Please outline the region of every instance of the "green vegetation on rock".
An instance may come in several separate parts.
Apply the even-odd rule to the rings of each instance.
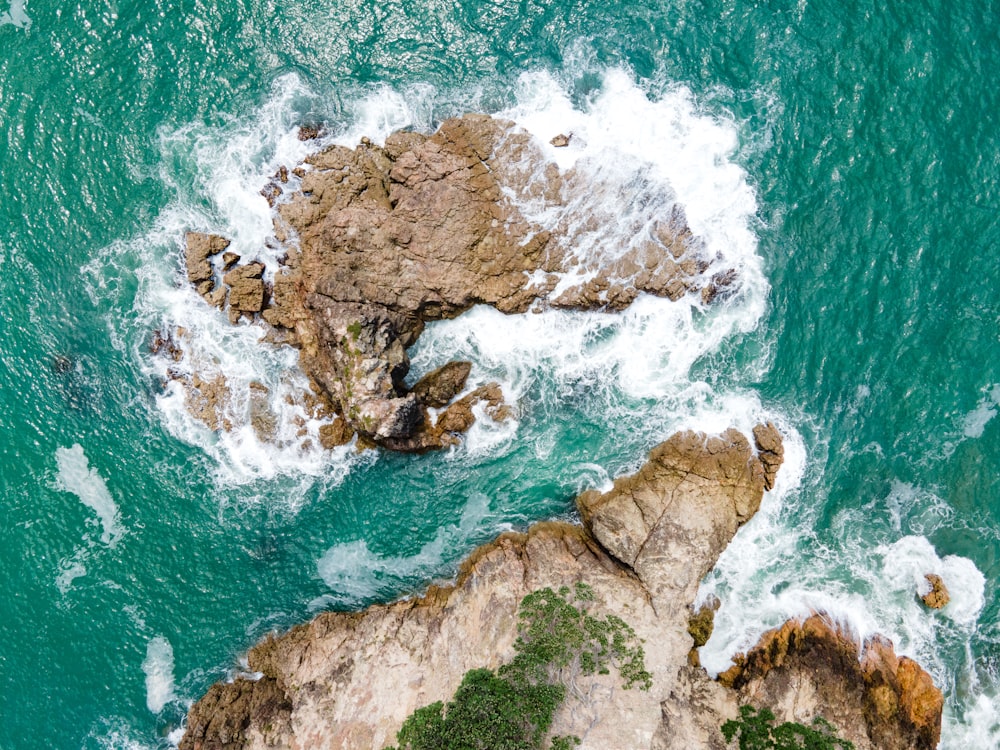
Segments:
[[[786,722],[774,727],[775,714],[767,708],[758,711],[750,706],[745,705],[740,708],[740,719],[726,721],[720,728],[727,742],[738,736],[738,750],[854,750],[854,744],[836,736],[834,727],[824,719],[818,717],[814,719],[812,727],[792,722]]]
[[[521,601],[515,659],[495,671],[477,668],[466,673],[452,700],[446,705],[440,701],[417,710],[406,720],[397,735],[400,750],[540,750],[555,713],[578,675],[608,674],[612,666],[617,668],[625,688],[649,689],[652,675],[645,670],[643,649],[632,628],[613,614],[601,619],[588,614],[587,607],[594,598],[592,588],[579,582],[572,593],[567,586],[557,592],[547,588],[532,592]],[[570,750],[580,743],[577,737],[560,736],[552,739],[551,750]]]

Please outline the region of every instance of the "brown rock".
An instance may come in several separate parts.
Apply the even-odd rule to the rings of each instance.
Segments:
[[[185,404],[189,412],[213,431],[228,431],[232,429],[232,423],[226,414],[226,410],[231,398],[231,394],[228,383],[222,375],[218,374],[210,379],[204,379],[197,373],[183,380],[185,387]]]
[[[173,361],[177,362],[181,360],[183,353],[173,334],[170,330],[158,329],[153,333],[149,346],[150,352],[154,354],[167,354]],[[61,363],[62,359],[58,361]]]
[[[320,443],[324,449],[329,450],[347,444],[353,438],[354,434],[344,419],[337,417],[332,422],[322,425],[319,430],[319,437]]]
[[[704,304],[709,304],[725,300],[736,292],[735,283],[738,277],[735,269],[727,269],[713,275],[710,281],[702,290],[702,300]]]
[[[446,364],[426,374],[412,388],[411,393],[425,406],[437,408],[445,406],[449,402],[464,388],[472,366],[471,362],[461,361],[454,361]]]
[[[510,123],[479,114],[446,120],[434,135],[394,132],[380,148],[367,139],[354,149],[334,145],[314,154],[291,172],[301,178],[300,189],[276,207],[275,239],[298,238],[269,293],[258,276],[236,267],[228,271],[230,320],[257,313],[269,324],[293,332],[273,339],[300,346],[302,367],[336,405],[351,429],[365,439],[387,447],[424,449],[435,442],[409,400],[402,380],[408,367],[407,352],[426,322],[456,316],[476,304],[489,304],[506,313],[524,312],[536,303],[576,309],[622,310],[643,292],[675,299],[701,289],[710,267],[699,241],[692,236],[682,210],[665,194],[662,215],[650,237],[618,253],[610,253],[605,266],[566,250],[601,231],[599,217],[567,220],[545,228],[532,224],[519,212],[517,200],[538,201],[557,209],[592,190],[587,175],[546,162],[536,140]],[[224,305],[203,251],[191,243],[192,282],[215,304]],[[580,271],[587,280],[549,300],[561,272]],[[289,174],[279,171],[263,192],[273,206]],[[714,296],[729,283],[728,269],[713,269]],[[319,128],[300,127],[299,138],[319,137]],[[441,431],[441,445],[453,444],[449,429]],[[469,421],[457,412],[449,419],[455,424]],[[359,326],[365,335],[347,335]]]
[[[636,475],[617,480],[609,493],[586,492],[576,500],[585,523],[604,548],[638,575],[660,608],[673,611],[693,600],[700,582],[709,569],[696,561],[714,561],[739,527],[757,512],[764,490],[764,467],[755,457],[745,436],[732,428],[718,437],[690,432],[676,434],[653,450],[647,463]],[[670,502],[675,495],[687,502]],[[655,485],[655,493],[646,489]],[[687,612],[678,614],[687,620]]]
[[[269,739],[288,732],[292,705],[287,695],[273,679],[251,680],[240,678],[230,683],[218,683],[212,686],[204,697],[189,712],[182,745],[189,750],[239,750],[255,742],[267,743]]]
[[[941,609],[949,603],[950,599],[950,595],[941,577],[935,574],[925,574],[925,579],[930,586],[930,591],[920,597],[926,606],[932,609]]]
[[[860,661],[856,644],[819,617],[789,623],[769,634],[725,676],[729,689],[686,662],[692,640],[690,604],[698,579],[761,500],[764,468],[746,438],[730,430],[719,438],[681,432],[653,451],[649,462],[634,476],[618,480],[610,493],[586,493],[579,500],[587,526],[541,522],[522,534],[508,533],[475,551],[462,566],[454,586],[431,587],[424,596],[371,607],[360,613],[328,612],[284,634],[266,638],[248,653],[249,665],[280,691],[270,704],[278,708],[259,713],[241,696],[253,687],[243,678],[213,689],[193,707],[181,749],[193,750],[196,742],[220,741],[218,728],[250,750],[268,747],[305,747],[322,750],[384,747],[392,742],[403,719],[419,706],[450,699],[467,669],[498,666],[512,657],[519,601],[530,591],[586,583],[593,589],[595,613],[621,616],[644,642],[646,667],[653,676],[649,690],[623,690],[614,674],[573,678],[566,704],[555,714],[551,734],[580,736],[583,746],[656,750],[727,749],[719,728],[747,701],[774,709],[779,721],[811,722],[816,715],[828,719],[860,750],[922,750],[936,744],[941,718],[942,698],[924,671],[911,660],[897,657],[884,639],[870,640]],[[640,563],[632,568],[619,562],[626,555]],[[220,692],[237,697],[220,701]]]
[[[267,200],[269,206],[274,207],[277,201],[277,200],[283,193],[281,186],[274,181],[271,181],[262,188],[259,194]]]
[[[711,636],[714,629],[714,615],[721,605],[720,600],[713,596],[707,601],[691,616],[688,626],[688,632],[694,641],[694,648],[699,648],[707,643]]]
[[[303,125],[298,128],[297,136],[300,141],[305,141],[317,139],[322,135],[322,127],[318,125]]]
[[[254,381],[249,384],[250,393],[249,410],[250,423],[252,428],[260,441],[267,442],[274,439],[277,429],[277,418],[270,406],[269,400],[270,390],[261,383]]]
[[[262,311],[264,304],[264,283],[262,279],[264,265],[259,262],[253,262],[248,264],[235,267],[223,277],[224,282],[230,287],[229,296],[229,303],[230,309],[243,313],[256,313]]]
[[[447,408],[439,417],[437,423],[438,429],[444,432],[459,433],[466,432],[476,420],[472,408],[479,403],[486,403],[487,412],[494,416],[503,405],[503,397],[501,387],[496,383],[491,383],[476,389]]]
[[[188,232],[185,236],[185,260],[188,280],[194,285],[202,296],[206,296],[214,289],[214,271],[208,259],[226,249],[230,244],[229,240],[219,236],[197,232]]]
[[[228,271],[240,261],[240,256],[233,252],[225,252],[222,257],[222,271]]]
[[[772,422],[754,426],[753,433],[759,456],[764,468],[765,489],[769,491],[773,488],[776,475],[778,470],[783,463],[784,457],[783,442],[780,433]]]
[[[195,708],[199,738],[212,737],[201,727],[214,726],[212,710],[222,713],[217,725],[240,727],[248,750],[271,746],[337,750],[380,748],[392,743],[403,719],[416,708],[451,697],[467,669],[497,666],[512,656],[519,602],[529,592],[547,586],[556,589],[583,581],[592,586],[597,613],[621,616],[644,642],[646,668],[654,675],[650,690],[622,690],[617,674],[574,677],[570,700],[554,717],[552,734],[577,734],[587,747],[632,748],[670,747],[654,739],[678,734],[665,721],[664,703],[680,689],[678,679],[692,641],[688,635],[689,599],[672,609],[637,576],[616,562],[584,527],[562,523],[540,523],[524,534],[508,533],[475,551],[463,565],[454,586],[431,587],[423,597],[374,606],[359,613],[325,613],[283,635],[268,637],[248,652],[249,666],[280,688],[291,707],[287,721],[281,717],[281,735],[264,735],[262,721],[245,701],[231,709],[210,695]],[[746,438],[717,445],[703,435],[685,434],[672,437],[674,447],[653,451],[654,471],[644,469],[603,497],[602,511],[627,505],[615,501],[614,494],[644,497],[644,506],[662,515],[672,507],[677,536],[702,540],[705,520],[712,507],[733,517],[720,528],[735,529],[736,507],[754,507],[761,488],[747,483],[676,485],[673,479],[692,463],[735,471],[737,459],[749,465],[747,475],[763,474]],[[719,715],[736,715],[736,697],[699,671],[700,677],[688,677],[683,690],[697,697],[704,716],[698,725],[721,742]],[[692,546],[684,559],[663,559],[664,570],[648,580],[667,580],[691,567],[701,570],[712,566],[716,548],[706,544]],[[676,712],[690,721],[692,698]],[[194,748],[189,732],[180,743],[183,750]],[[225,687],[238,695],[247,688]]]
[[[566,134],[560,134],[553,137],[550,141],[551,145],[558,148],[564,147],[568,146],[572,138],[572,134],[564,135]]]

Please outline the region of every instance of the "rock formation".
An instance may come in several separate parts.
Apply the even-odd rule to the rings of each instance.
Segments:
[[[393,742],[403,719],[419,706],[451,697],[467,669],[497,666],[512,657],[520,599],[535,589],[586,582],[594,590],[596,613],[613,613],[628,622],[645,642],[646,666],[654,678],[650,690],[623,689],[614,675],[577,677],[555,719],[551,734],[580,736],[583,748],[725,749],[720,725],[736,715],[740,701],[762,701],[784,720],[826,716],[860,749],[935,746],[942,698],[927,676],[913,661],[897,658],[884,640],[870,643],[861,661],[854,642],[816,618],[775,631],[726,674],[727,687],[689,663],[691,606],[700,581],[737,530],[759,508],[768,474],[764,454],[780,455],[780,437],[771,426],[762,426],[754,448],[744,435],[732,429],[718,436],[679,432],[653,451],[638,474],[618,480],[607,493],[585,492],[578,501],[585,525],[540,522],[524,533],[508,533],[472,553],[452,586],[432,586],[423,597],[372,607],[360,613],[326,613],[281,635],[271,635],[248,652],[249,667],[261,676],[217,684],[191,710],[181,750],[216,750],[236,748],[380,748]],[[788,697],[801,689],[803,700]]]
[[[732,292],[739,282],[736,270],[709,256],[687,227],[683,214],[665,195],[661,218],[625,246],[584,258],[577,250],[582,241],[601,229],[593,221],[565,220],[543,227],[526,218],[519,206],[531,202],[558,210],[591,188],[581,175],[546,162],[539,144],[511,123],[479,114],[445,121],[433,136],[397,131],[380,147],[365,139],[354,149],[334,145],[309,157],[291,173],[300,179],[296,192],[285,194],[290,171],[281,169],[263,193],[275,208],[275,238],[288,250],[283,267],[269,280],[259,262],[244,263],[229,252],[221,263],[214,259],[230,245],[225,238],[196,233],[186,235],[187,278],[210,304],[227,309],[233,323],[244,317],[272,326],[272,339],[300,347],[300,362],[318,392],[347,423],[346,438],[356,432],[363,441],[393,449],[419,451],[454,444],[454,427],[469,424],[466,405],[459,415],[433,415],[429,408],[447,408],[448,401],[433,407],[422,392],[407,390],[404,380],[410,365],[406,350],[416,341],[426,322],[456,316],[476,304],[489,304],[506,313],[523,313],[534,305],[581,309],[622,310],[642,292],[676,299],[694,293],[708,304]],[[484,392],[488,412],[504,413]]]
[[[927,592],[921,595],[921,599],[926,606],[932,609],[940,609],[946,606],[950,601],[950,594],[941,577],[935,574],[927,573],[924,578],[929,589]]]

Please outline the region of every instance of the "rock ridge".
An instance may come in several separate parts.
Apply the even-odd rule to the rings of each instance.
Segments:
[[[393,743],[401,722],[416,708],[451,697],[467,669],[496,667],[512,656],[520,600],[534,589],[586,583],[593,589],[596,611],[621,616],[645,642],[646,666],[653,678],[650,690],[624,690],[609,676],[577,677],[568,701],[555,714],[552,735],[577,734],[584,748],[679,750],[727,748],[719,728],[745,702],[771,707],[781,720],[809,721],[818,714],[830,719],[859,750],[935,747],[940,729],[941,695],[917,663],[897,656],[884,638],[869,643],[862,657],[854,641],[818,616],[771,631],[718,682],[688,659],[693,646],[692,604],[700,581],[735,533],[758,509],[769,479],[780,465],[765,455],[780,456],[781,434],[769,423],[754,431],[754,443],[735,429],[716,435],[679,432],[652,451],[646,464],[634,475],[617,480],[608,492],[587,491],[577,499],[584,525],[556,522],[537,523],[524,532],[509,532],[474,551],[462,565],[453,584],[430,587],[424,595],[350,613],[325,613],[280,635],[272,633],[248,652],[248,664],[260,677],[217,684],[191,709],[181,750],[233,750],[237,748],[381,748]],[[697,623],[696,632],[710,632],[710,621]]]
[[[230,251],[229,239],[192,231],[185,236],[186,277],[208,304],[226,311],[233,324],[246,319],[267,328],[269,340],[298,347],[300,364],[326,411],[343,424],[328,431],[330,445],[358,435],[360,443],[410,452],[451,446],[474,419],[471,408],[480,402],[494,420],[510,415],[494,382],[459,405],[450,398],[436,407],[404,382],[410,364],[407,352],[428,322],[454,317],[479,303],[509,314],[549,308],[622,311],[642,293],[678,300],[689,295],[707,305],[720,302],[739,288],[739,272],[712,256],[690,230],[681,207],[665,194],[657,219],[629,240],[607,240],[608,247],[586,254],[579,249],[601,228],[593,216],[566,218],[544,226],[525,215],[526,204],[562,212],[593,186],[574,168],[561,170],[545,156],[542,145],[510,121],[473,113],[444,121],[433,135],[402,131],[391,134],[381,147],[364,138],[358,147],[328,146],[291,170],[282,167],[262,192],[274,210],[274,242],[287,251],[277,272],[268,273],[260,261],[247,261]],[[200,390],[192,378],[185,378],[188,389]]]

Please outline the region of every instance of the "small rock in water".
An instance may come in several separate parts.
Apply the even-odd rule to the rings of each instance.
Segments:
[[[74,361],[70,356],[62,354],[54,356],[52,360],[52,368],[54,372],[61,374],[70,373],[74,368]]]
[[[920,597],[926,606],[932,609],[941,609],[949,603],[950,599],[950,595],[941,577],[935,574],[925,574],[925,580],[930,584],[931,588],[929,592]]]
[[[561,134],[557,135],[551,139],[550,144],[558,148],[567,147],[570,142],[572,137],[572,133],[568,134],[569,135]]]
[[[320,126],[316,125],[301,125],[298,130],[298,140],[303,141],[313,140],[320,137],[322,130]]]

